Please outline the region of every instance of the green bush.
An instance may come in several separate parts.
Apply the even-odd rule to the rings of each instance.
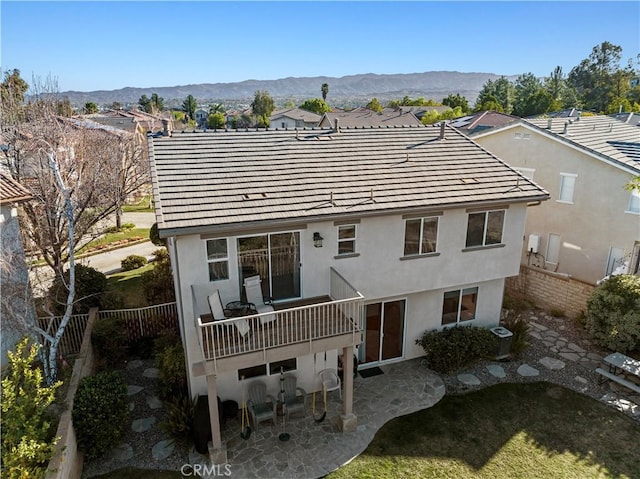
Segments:
[[[106,371],[82,379],[75,396],[72,413],[72,418],[78,441],[78,447],[90,458],[98,457],[109,451],[117,445],[128,425],[127,387],[121,373],[116,371]]]
[[[63,383],[59,382],[50,386],[43,386],[42,371],[36,364],[39,345],[30,344],[27,337],[17,344],[14,352],[8,352],[8,371],[2,382],[2,393],[0,425],[2,431],[1,448],[1,476],[8,478],[40,478],[44,476],[58,438],[54,437],[56,426],[47,413],[47,408],[54,402],[56,389]]]
[[[123,363],[127,356],[128,345],[125,320],[119,317],[107,318],[96,321],[91,334],[91,342],[99,358],[99,364],[102,369],[118,367]]]
[[[640,348],[640,277],[632,275],[614,275],[596,287],[596,288],[588,300],[585,321],[585,327],[594,340],[600,345],[606,348],[624,353],[635,349]]]
[[[161,428],[171,436],[176,441],[183,446],[187,446],[192,440],[195,422],[196,410],[198,400],[198,396],[191,398],[187,395],[182,395],[168,401],[168,415],[166,421],[161,424]]]
[[[117,233],[135,228],[135,224],[131,223],[123,223],[119,229],[115,226],[109,227],[103,230],[104,235],[105,234],[112,234]]]
[[[421,338],[416,340],[416,344],[421,345],[425,353],[425,359],[429,368],[441,373],[450,373],[472,364],[481,359],[489,357],[495,349],[495,337],[488,329],[472,326],[457,326],[435,331],[426,331]]]
[[[166,249],[159,249],[153,252],[156,259],[152,270],[142,273],[141,280],[144,287],[145,296],[149,304],[161,304],[176,301],[171,264],[168,253]]]
[[[142,267],[147,264],[147,260],[144,256],[136,255],[129,255],[121,261],[121,267],[123,271],[129,271],[137,269]]]
[[[516,357],[520,356],[528,346],[528,335],[530,327],[524,318],[518,313],[514,314],[507,314],[503,321],[503,326],[513,333],[510,346],[510,354]]]
[[[149,233],[149,238],[152,243],[157,246],[166,246],[166,239],[164,238],[160,238],[159,234],[158,229],[157,223],[154,223],[151,227]]]
[[[102,307],[102,295],[107,290],[108,284],[106,275],[99,271],[91,267],[80,264],[75,264],[75,299],[73,313],[78,314],[86,313],[93,307]],[[69,269],[64,272],[64,282],[58,277],[55,278],[52,285],[49,290],[49,298],[52,303],[52,310],[58,314],[63,314],[65,310],[68,292],[67,284],[69,283]]]
[[[180,397],[188,396],[186,368],[185,364],[183,347],[181,343],[176,343],[165,348],[155,356],[155,362],[159,372],[160,392],[163,398],[169,400],[176,399]]]

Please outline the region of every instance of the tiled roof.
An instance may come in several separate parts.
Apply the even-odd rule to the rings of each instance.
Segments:
[[[483,111],[470,115],[454,119],[449,122],[449,125],[455,127],[463,133],[469,135],[483,131],[487,129],[505,125],[519,120],[521,118],[494,111]]]
[[[31,193],[23,186],[4,173],[0,172],[0,204],[7,204],[24,201],[31,199],[32,197]]]
[[[309,123],[313,123],[317,124],[321,118],[321,115],[302,109],[298,108],[292,108],[288,109],[274,111],[270,117],[271,122],[279,118],[284,116],[296,120],[300,120]]]
[[[624,123],[603,115],[583,116],[578,119],[570,120],[566,118],[545,118],[529,119],[525,121],[544,131],[573,145],[600,156],[604,159],[630,167],[640,175],[640,129],[636,126]],[[551,128],[549,129],[549,121],[551,121]]]
[[[640,126],[640,113],[627,113],[623,112],[609,115],[610,117],[615,118],[620,121],[636,126]]]
[[[333,127],[337,117],[340,126],[346,127],[397,126],[418,126],[422,124],[413,113],[399,109],[385,109],[380,114],[374,111],[366,108],[359,108],[351,111],[331,112],[325,114],[318,125],[325,127]]]
[[[463,135],[447,127],[444,140],[439,139],[440,129],[428,127],[403,128],[343,129],[337,133],[332,130],[231,131],[178,133],[170,137],[150,138],[150,153],[158,227],[170,235],[183,228],[188,232],[202,232],[231,227],[240,227],[262,222],[311,221],[325,218],[409,211],[419,208],[461,207],[483,203],[525,202],[546,199],[547,192],[517,173],[503,162]]]

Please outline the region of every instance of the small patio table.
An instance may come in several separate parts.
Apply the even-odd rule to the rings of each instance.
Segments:
[[[226,317],[240,317],[249,315],[257,312],[253,304],[241,301],[234,301],[226,304],[224,311]]]
[[[613,368],[617,370],[621,370],[637,377],[640,377],[640,361],[629,357],[621,353],[615,352],[605,357],[604,361],[609,365],[610,369]]]

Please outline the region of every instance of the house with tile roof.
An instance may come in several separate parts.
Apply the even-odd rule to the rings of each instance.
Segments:
[[[297,377],[298,384],[310,393],[319,389],[318,371],[337,367],[339,356],[344,358],[344,371],[352,371],[354,353],[361,369],[424,355],[415,341],[426,331],[456,325],[496,326],[499,321],[505,278],[518,274],[526,214],[549,197],[545,190],[457,131],[444,125],[440,128],[429,127],[222,131],[178,133],[149,140],[158,233],[168,241],[191,394],[208,394],[214,450],[223,454],[215,396],[241,401],[247,385],[256,380],[263,381],[272,395],[278,394],[280,368]],[[274,310],[259,313],[246,302],[244,280],[259,275],[263,298],[271,297]],[[352,374],[343,374],[343,413],[339,419],[344,431],[355,427]],[[226,319],[208,307],[207,297],[226,306]]]
[[[344,111],[337,111],[325,113],[317,125],[322,128],[334,128],[337,120],[341,127],[363,128],[372,127],[389,127],[418,126],[422,125],[419,119],[410,111],[400,108],[394,109],[390,108],[386,108],[381,112],[377,112],[364,107],[360,107],[352,110]]]
[[[0,244],[0,284],[2,284],[2,293],[0,297],[1,335],[1,350],[0,365],[3,370],[7,364],[7,352],[12,351],[19,340],[30,333],[29,324],[35,324],[35,309],[29,281],[29,277],[18,219],[17,208],[20,203],[31,200],[32,196],[28,190],[5,173],[0,172],[0,236],[2,240]]]
[[[525,231],[528,241],[522,253],[522,263],[594,285],[599,280],[620,268],[631,274],[639,274],[640,252],[640,192],[624,189],[630,180],[640,174],[640,128],[602,115],[584,116],[572,118],[562,117],[525,119],[470,134],[474,140],[549,191],[552,198],[540,207],[530,210]]]
[[[289,128],[291,129],[308,127],[308,128],[317,126],[321,118],[321,115],[299,108],[290,108],[286,109],[274,111],[270,117],[270,127],[273,128],[285,129]]]

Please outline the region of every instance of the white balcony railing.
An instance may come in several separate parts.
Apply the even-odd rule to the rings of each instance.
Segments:
[[[201,318],[197,318],[197,324],[200,331],[199,339],[204,359],[215,361],[226,357],[290,345],[308,343],[311,351],[313,341],[330,337],[350,334],[354,345],[362,329],[362,312],[363,296],[338,273],[331,267],[330,286],[330,301],[278,310],[271,312],[221,320],[213,322],[202,322]],[[240,335],[237,325],[241,323],[249,323],[251,330],[247,335]],[[262,324],[260,319],[270,316],[276,318]]]

